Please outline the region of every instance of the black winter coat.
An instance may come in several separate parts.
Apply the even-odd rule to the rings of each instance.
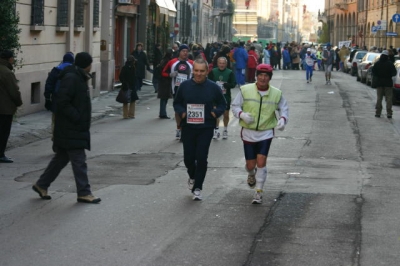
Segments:
[[[372,74],[376,80],[376,86],[379,87],[392,87],[393,85],[393,81],[392,77],[396,75],[397,73],[396,69],[393,63],[386,57],[385,59],[383,55],[381,55],[380,59],[376,62],[372,68]]]
[[[122,84],[122,90],[126,91],[130,88],[132,90],[131,95],[131,102],[133,102],[139,99],[137,93],[135,86],[136,82],[136,78],[135,69],[131,62],[127,61],[123,67],[120,73],[119,78]]]
[[[69,150],[78,149],[86,149],[90,150],[90,136],[91,112],[91,102],[89,89],[87,82],[89,78],[83,69],[79,68],[74,65],[72,65],[65,68],[60,74],[60,86],[57,97],[57,108],[55,117],[54,138],[54,143],[57,147]]]
[[[136,77],[141,79],[145,78],[145,73],[146,69],[149,70],[150,70],[150,68],[148,60],[146,53],[142,51],[140,52],[139,52],[136,50],[134,50],[132,54],[137,61],[136,62]]]
[[[157,98],[163,99],[167,99],[172,98],[172,80],[169,76],[168,78],[164,77],[161,76],[162,69],[167,65],[170,59],[171,58],[163,58],[158,67],[157,68],[157,72],[161,73],[160,74],[158,77],[158,83],[159,81],[158,89],[158,93]]]

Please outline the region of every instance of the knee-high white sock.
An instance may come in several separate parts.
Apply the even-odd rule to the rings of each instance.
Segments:
[[[248,169],[246,165],[245,164],[245,169],[248,173],[250,175],[254,175],[255,173],[255,168],[251,170]]]
[[[265,182],[267,178],[267,167],[261,167],[263,168],[258,168],[257,171],[255,178],[256,178],[256,190],[262,190]]]

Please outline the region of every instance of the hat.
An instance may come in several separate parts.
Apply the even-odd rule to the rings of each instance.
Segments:
[[[85,52],[80,52],[82,53],[78,53],[75,58],[75,65],[79,67],[84,69],[85,68],[91,65],[93,61],[92,57],[89,53]]]
[[[331,44],[329,43],[326,44],[327,47],[331,47]]]
[[[383,50],[382,53],[382,55],[384,55],[388,56],[389,54],[388,50]]]
[[[65,63],[69,62],[67,63],[74,63],[74,57],[72,53],[69,52],[67,53],[63,56],[63,62]]]
[[[179,46],[179,52],[180,52],[184,49],[190,50],[189,49],[188,45],[184,44],[183,44]]]
[[[307,52],[311,52],[311,48],[307,48]]]
[[[9,50],[3,50],[2,52],[1,50],[0,57],[0,58],[8,60],[9,59],[13,57],[14,57],[14,55],[13,51]]]

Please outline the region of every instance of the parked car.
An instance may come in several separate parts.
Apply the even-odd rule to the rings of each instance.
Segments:
[[[350,74],[353,76],[355,76],[357,73],[358,66],[362,59],[368,51],[364,50],[357,50],[354,54],[352,58],[350,59],[349,60],[351,66],[350,69]]]
[[[346,69],[348,74],[351,70],[351,61],[354,57],[355,53],[363,49],[355,48],[353,49],[351,49],[349,54],[347,58],[346,59],[346,60],[344,65],[345,71]]]
[[[374,78],[372,74],[372,68],[377,61],[379,60],[380,56],[378,56],[369,64],[371,65],[367,68],[367,72],[365,82],[366,84],[371,86],[372,88],[376,88],[376,86],[373,81]]]
[[[360,82],[365,83],[366,79],[366,76],[368,68],[371,66],[371,62],[377,57],[380,56],[380,53],[372,52],[367,52],[364,56],[361,62],[359,63],[357,73],[357,81],[362,81]]]

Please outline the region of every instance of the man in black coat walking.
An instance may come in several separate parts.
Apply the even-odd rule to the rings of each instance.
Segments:
[[[136,61],[136,85],[135,87],[137,91],[141,91],[141,88],[143,84],[143,79],[145,78],[146,74],[146,70],[152,73],[153,73],[149,63],[148,60],[147,55],[143,50],[143,44],[139,42],[136,46],[136,48],[132,53]]]
[[[379,59],[372,68],[372,75],[376,81],[377,89],[376,87],[377,95],[377,99],[375,117],[380,117],[382,110],[382,105],[383,95],[385,95],[387,115],[387,118],[391,119],[393,111],[392,110],[393,86],[393,82],[392,78],[398,73],[393,63],[389,59],[389,53],[387,50],[383,50],[381,55]]]
[[[41,198],[47,200],[51,199],[47,192],[48,187],[57,177],[63,168],[70,162],[72,166],[77,189],[77,201],[87,203],[97,203],[102,200],[92,195],[87,174],[87,169],[85,149],[90,150],[90,136],[91,112],[91,102],[89,90],[87,82],[91,68],[92,58],[89,53],[83,52],[76,54],[75,64],[67,67],[60,73],[60,86],[57,97],[57,106],[55,119],[54,138],[54,142],[56,153],[46,169],[37,182],[31,188],[38,193]]]

